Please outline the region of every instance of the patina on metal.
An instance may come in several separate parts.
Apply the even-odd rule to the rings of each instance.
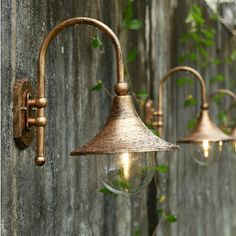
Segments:
[[[45,110],[47,103],[45,96],[45,60],[47,50],[51,42],[59,32],[68,27],[82,24],[94,26],[104,32],[111,40],[115,49],[116,57],[117,82],[114,87],[117,96],[114,98],[113,103],[112,113],[102,131],[90,142],[82,148],[77,149],[70,154],[72,155],[93,154],[97,154],[127,152],[139,152],[162,151],[177,150],[178,146],[168,143],[156,136],[142,123],[137,114],[132,103],[132,99],[128,94],[128,85],[124,81],[124,66],[121,46],[119,41],[114,32],[105,24],[95,19],[83,17],[77,17],[66,20],[60,23],[54,28],[49,33],[44,40],[40,48],[38,64],[39,70],[37,85],[37,96],[34,100],[28,96],[19,94],[13,96],[21,96],[24,101],[32,108],[37,108],[37,114],[35,118],[28,115],[25,118],[25,127],[37,126],[36,131],[37,140],[36,141],[36,154],[35,163],[40,166],[45,163],[44,148],[44,130],[46,125]],[[14,121],[14,127],[19,126],[18,121]],[[17,103],[16,106],[22,106]]]
[[[150,109],[154,109],[148,105],[149,112],[147,114],[147,120],[152,120],[152,125],[156,128],[162,138],[163,126],[163,87],[164,83],[170,78],[175,78],[171,76],[178,72],[183,71],[188,72],[194,76],[193,78],[197,79],[200,83],[201,89],[201,109],[198,118],[196,126],[189,135],[183,138],[178,140],[177,142],[182,143],[196,143],[204,141],[202,140],[207,140],[210,142],[228,141],[232,141],[232,137],[225,134],[213,123],[210,117],[209,111],[209,107],[207,99],[207,94],[205,81],[198,71],[190,67],[184,66],[179,66],[169,70],[162,78],[160,82],[158,93],[158,106],[157,111],[152,112],[152,117],[150,117]],[[150,102],[147,103],[150,104]]]
[[[230,97],[234,100],[234,101],[236,105],[236,94],[232,91],[228,89],[219,89],[214,92],[209,95],[210,99],[211,99],[215,96],[219,94],[224,94]],[[235,126],[231,129],[230,136],[232,136],[236,141],[236,123]]]

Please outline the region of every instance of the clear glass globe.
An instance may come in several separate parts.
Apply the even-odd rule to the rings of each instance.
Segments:
[[[154,153],[119,153],[121,154],[106,155],[106,158],[97,158],[98,162],[98,169],[99,175],[104,186],[109,190],[114,193],[119,194],[132,195],[137,193],[140,191],[150,183],[153,177],[154,173],[155,161],[155,157]]]
[[[228,144],[229,149],[228,149],[230,157],[231,157],[236,160],[236,141],[232,141],[234,142],[229,142],[229,146]]]
[[[202,166],[206,166],[215,162],[219,159],[222,153],[223,146],[223,142],[222,141],[218,142],[209,142],[208,140],[204,140],[200,143],[198,143],[190,144],[190,151],[192,159],[198,164]]]

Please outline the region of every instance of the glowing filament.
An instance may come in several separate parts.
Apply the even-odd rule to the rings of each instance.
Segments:
[[[219,141],[219,151],[221,152],[222,151],[223,143],[222,141]]]
[[[236,142],[234,142],[234,152],[236,152]]]
[[[130,162],[129,153],[122,153],[121,156],[122,165],[123,169],[124,178],[127,179],[129,179],[130,173]]]
[[[207,158],[209,157],[209,148],[210,150],[209,145],[209,141],[207,140],[203,140],[202,145],[203,150],[204,154],[204,157]]]

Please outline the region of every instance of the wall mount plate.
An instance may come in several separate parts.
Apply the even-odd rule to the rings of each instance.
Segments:
[[[31,143],[33,141],[34,135],[34,128],[32,127],[27,127],[27,117],[30,117],[32,111],[31,109],[27,104],[27,100],[31,95],[32,97],[33,91],[32,86],[29,80],[25,78],[23,78],[16,81],[14,86],[13,93],[14,94],[13,101],[13,136],[15,141],[19,148],[24,149],[28,147]]]

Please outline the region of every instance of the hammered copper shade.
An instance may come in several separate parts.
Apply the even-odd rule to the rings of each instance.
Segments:
[[[210,142],[228,141],[232,141],[234,139],[233,138],[227,135],[220,130],[212,121],[209,114],[209,110],[208,109],[206,110],[201,110],[199,118],[196,126],[191,133],[191,134],[177,141],[180,143],[191,143],[202,142],[203,140],[207,140]]]
[[[132,97],[128,95],[124,96],[117,96],[113,98],[113,102],[112,109],[111,113],[103,129],[88,143],[84,146],[76,149],[69,154],[73,156],[77,155],[100,154],[107,154],[127,152],[141,152],[164,151],[173,151],[179,148],[178,146],[168,143],[152,133],[144,124],[139,117],[137,113],[133,104]]]

